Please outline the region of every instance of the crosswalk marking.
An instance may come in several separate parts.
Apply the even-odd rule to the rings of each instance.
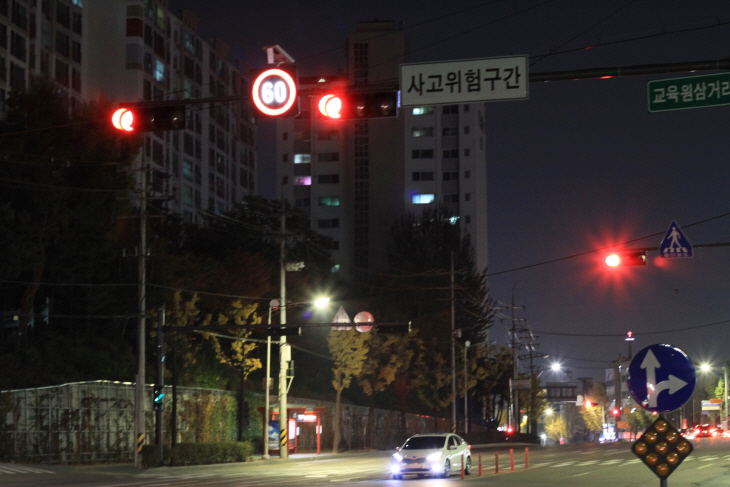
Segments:
[[[702,457],[698,460],[705,462],[703,461],[710,461],[718,459],[718,457],[714,456],[709,456],[707,457]]]
[[[568,466],[572,465],[576,462],[572,461],[568,461],[570,462],[565,462],[553,465],[550,466],[553,468]]]
[[[604,461],[600,464],[603,465],[611,465],[622,462],[623,461],[619,459],[616,459],[612,460]]]
[[[25,473],[26,474],[30,473],[33,474],[55,474],[55,471],[48,470],[27,466],[21,466],[9,464],[2,463],[0,466],[0,475],[5,474],[10,475],[21,474]]]
[[[591,461],[587,461],[581,462],[576,464],[576,466],[585,466],[592,465],[598,463],[598,460],[589,460]]]

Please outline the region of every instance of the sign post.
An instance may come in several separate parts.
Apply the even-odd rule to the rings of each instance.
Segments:
[[[688,258],[693,256],[693,249],[691,244],[678,225],[675,221],[672,221],[666,233],[659,246],[659,253],[661,257],[668,258]]]
[[[402,64],[400,68],[401,106],[414,106],[434,104],[449,104],[521,99],[528,99],[528,56],[515,56],[438,62],[433,63]]]
[[[647,85],[648,105],[648,111],[652,113],[666,111],[718,106],[730,104],[730,73],[723,73],[668,79],[649,81]]]
[[[639,405],[653,413],[663,413],[679,409],[691,396],[697,380],[693,364],[686,354],[678,348],[665,344],[655,344],[642,349],[630,363],[628,383],[629,391]],[[633,453],[643,461],[660,479],[661,487],[667,487],[667,478],[692,451],[694,447],[661,415],[632,446]]]

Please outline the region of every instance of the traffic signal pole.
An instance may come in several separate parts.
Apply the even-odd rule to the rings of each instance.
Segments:
[[[138,314],[139,318],[138,325],[138,369],[135,392],[135,438],[134,461],[136,468],[142,468],[141,449],[145,442],[145,352],[146,306],[146,205],[147,201],[146,196],[147,188],[146,165],[144,158],[144,149],[140,161],[140,186],[139,223],[140,239],[138,253]]]
[[[164,388],[164,334],[163,330],[165,325],[165,305],[159,307],[158,313],[157,332],[157,371],[156,384],[160,389],[161,392]],[[155,407],[156,425],[156,441],[158,448],[158,453],[161,466],[164,464],[163,449],[163,405],[160,404]]]
[[[289,357],[290,357],[289,346],[286,342],[286,336],[281,336],[280,341],[280,360],[279,383],[279,419],[280,423],[279,427],[280,435],[280,458],[284,459],[288,458],[288,424],[287,401],[287,373]],[[280,307],[280,322],[283,327],[286,323],[286,223],[285,202],[282,186],[281,205],[281,228],[280,251],[280,292],[281,296]]]

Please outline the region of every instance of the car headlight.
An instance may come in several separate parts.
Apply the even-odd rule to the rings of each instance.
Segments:
[[[403,460],[403,456],[398,453],[394,453],[396,454],[393,454],[393,458],[398,462],[401,462]]]
[[[442,457],[443,453],[439,451],[428,455],[426,459],[430,462],[434,462],[439,461]]]

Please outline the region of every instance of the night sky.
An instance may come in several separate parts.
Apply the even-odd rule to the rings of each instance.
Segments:
[[[647,81],[687,76],[689,72],[595,80],[530,83],[530,100],[487,104],[487,143],[490,283],[493,297],[508,305],[514,288],[516,304],[527,306],[515,314],[526,319],[539,339],[539,351],[571,368],[573,377],[593,376],[601,380],[609,361],[628,351],[623,336],[629,329],[635,333],[634,352],[653,343],[669,343],[683,349],[694,361],[730,361],[730,322],[707,326],[730,319],[730,248],[696,249],[693,259],[662,259],[650,252],[648,266],[609,270],[603,262],[605,252],[584,252],[653,235],[632,245],[643,247],[657,246],[673,219],[693,244],[730,242],[730,216],[692,225],[730,212],[730,143],[727,106],[660,113],[647,113]],[[249,61],[254,67],[264,64],[263,45],[279,44],[295,58],[301,75],[332,74],[345,66],[345,39],[359,21],[384,20],[403,21],[411,52],[410,63],[528,54],[531,73],[722,59],[730,55],[730,4],[725,1],[595,1],[587,0],[455,2],[371,0],[367,2],[321,1],[296,2],[276,0],[265,2],[171,0],[171,9],[190,8],[201,16],[200,34],[205,38],[222,37],[232,46],[232,57]],[[271,126],[263,123],[260,130],[260,188],[264,196],[273,198],[275,184]],[[496,322],[490,338],[506,344],[506,323]],[[547,381],[559,378],[547,372]]]

